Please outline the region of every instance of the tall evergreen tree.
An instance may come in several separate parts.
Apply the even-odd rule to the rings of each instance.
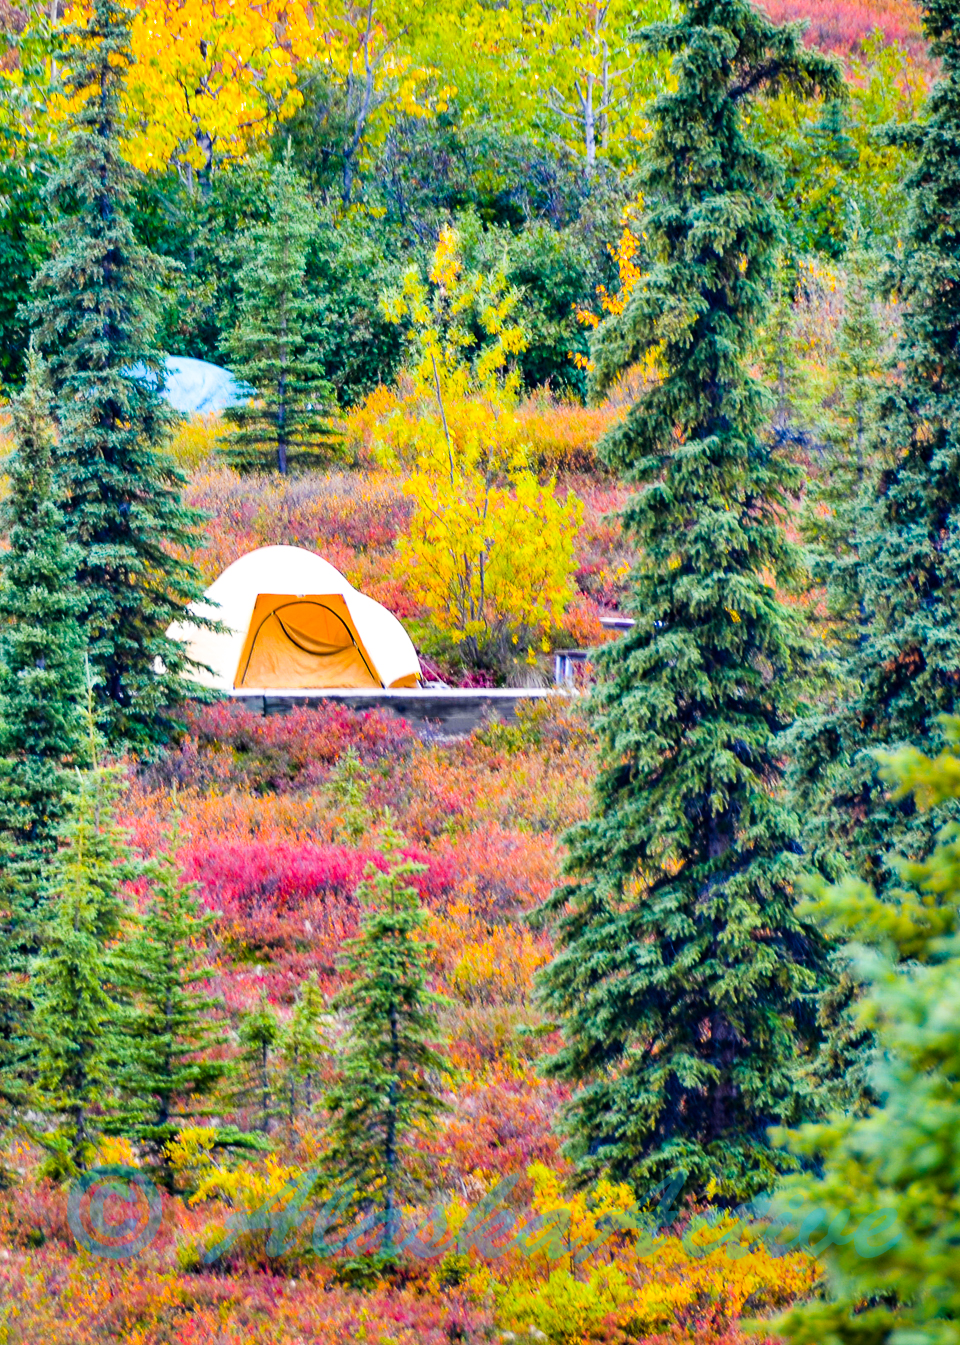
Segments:
[[[333,390],[325,380],[311,325],[314,309],[306,283],[307,248],[318,223],[304,184],[288,157],[271,168],[268,190],[270,217],[268,224],[250,229],[240,240],[240,299],[238,324],[225,343],[231,369],[255,395],[252,401],[228,408],[227,417],[235,426],[229,457],[238,467],[264,467],[274,460],[280,473],[285,475],[292,460],[301,463],[329,458],[337,437],[329,419]]]
[[[879,415],[883,384],[883,336],[875,308],[874,279],[878,259],[862,246],[849,254],[843,317],[839,331],[835,383],[824,428],[824,449],[819,469],[807,492],[800,529],[807,544],[812,578],[823,590],[826,610],[823,619],[825,691],[797,722],[785,739],[790,763],[787,779],[796,812],[805,820],[803,842],[823,872],[836,878],[847,865],[852,816],[844,814],[851,801],[840,802],[849,787],[850,760],[843,748],[841,734],[855,731],[849,712],[858,695],[861,652],[869,630],[863,571],[863,517],[876,495],[878,478],[884,467],[883,431]]]
[[[792,1345],[950,1345],[960,1339],[960,1278],[957,1274],[957,1210],[960,1205],[960,1069],[960,833],[954,824],[940,830],[930,856],[914,863],[891,857],[899,882],[882,897],[860,878],[848,877],[834,887],[818,886],[813,909],[834,934],[846,938],[864,988],[863,1014],[876,1028],[880,1047],[871,1078],[881,1102],[870,1115],[856,1119],[837,1113],[824,1124],[808,1126],[788,1138],[815,1165],[817,1175],[792,1178],[783,1199],[795,1229],[802,1209],[808,1247],[819,1244],[826,1265],[825,1292],[764,1327]],[[947,746],[934,760],[908,748],[883,756],[883,778],[900,795],[910,792],[923,810],[960,795],[960,718],[941,724]]]
[[[838,334],[834,380],[824,432],[825,451],[821,469],[805,500],[804,538],[812,548],[812,578],[825,585],[829,618],[838,625],[837,636],[841,647],[857,641],[862,620],[862,605],[859,581],[859,515],[865,492],[876,485],[877,409],[883,374],[883,334],[877,312],[872,278],[877,268],[877,257],[863,246],[851,250],[847,257],[843,313]]]
[[[328,1162],[333,1180],[354,1183],[361,1203],[378,1208],[384,1222],[383,1252],[390,1254],[394,1249],[411,1133],[430,1124],[442,1108],[434,1078],[444,1067],[444,1060],[430,1043],[437,1030],[438,997],[426,988],[427,945],[421,934],[427,919],[409,879],[424,867],[397,854],[402,838],[388,825],[380,832],[388,866],[385,871],[371,868],[357,893],[364,906],[359,936],[347,944],[343,964],[351,979],[332,1004],[346,1015],[347,1031],[341,1054],[341,1079],[326,1097],[329,1143]]]
[[[151,895],[139,929],[123,948],[118,961],[120,980],[132,1000],[122,1022],[123,1052],[116,1082],[122,1101],[106,1128],[134,1139],[145,1151],[165,1186],[172,1190],[173,1177],[164,1148],[179,1130],[212,1111],[205,1103],[223,1078],[227,1066],[210,1054],[225,1041],[210,1013],[217,1006],[208,993],[197,986],[211,975],[200,959],[200,943],[214,916],[202,912],[192,888],[182,882],[177,856],[179,834],[175,828],[164,846],[145,868]]]
[[[82,678],[82,642],[77,620],[79,597],[75,582],[77,553],[64,539],[63,520],[51,496],[51,432],[43,368],[34,351],[30,353],[26,387],[12,405],[15,451],[10,464],[10,490],[3,508],[3,524],[10,546],[0,560],[0,1095],[9,1103],[23,1103],[23,1070],[33,1051],[28,1032],[30,1000],[27,972],[30,957],[37,951],[45,884],[56,849],[70,791],[67,764],[83,760],[85,747],[79,701]]]
[[[743,121],[754,97],[781,88],[834,94],[841,82],[835,63],[804,48],[797,27],[777,27],[745,0],[693,0],[678,20],[645,30],[648,48],[673,53],[676,89],[656,99],[644,194],[650,206],[642,224],[654,263],[617,319],[600,331],[596,352],[598,390],[644,353],[656,350],[662,375],[601,445],[605,460],[640,488],[623,509],[623,527],[640,551],[628,607],[637,624],[601,652],[592,714],[603,752],[592,817],[570,833],[569,880],[546,905],[556,918],[557,954],[542,978],[543,1002],[563,1022],[564,1044],[547,1065],[550,1075],[580,1085],[568,1112],[569,1150],[585,1179],[602,1169],[643,1186],[684,1171],[688,1189],[701,1193],[711,1181],[726,1199],[765,1188],[785,1161],[767,1142],[770,1123],[803,1117],[808,1092],[795,1064],[814,1036],[812,999],[824,959],[820,938],[794,911],[797,825],[781,799],[779,733],[790,722],[809,651],[797,611],[777,596],[796,580],[796,557],[783,528],[798,472],[765,437],[773,399],[750,373],[756,333],[767,313],[778,248],[775,165],[752,144]]]
[[[84,759],[85,741],[80,700],[83,680],[82,635],[77,621],[80,599],[75,580],[79,551],[65,539],[63,518],[52,497],[52,433],[43,367],[35,352],[31,352],[26,386],[12,406],[16,449],[10,464],[10,491],[3,508],[3,528],[10,546],[0,559],[0,903],[4,912],[2,960],[7,967],[36,947],[36,915],[44,879],[44,868],[57,849],[59,828],[65,815],[68,782],[64,767]]]
[[[942,69],[928,101],[926,120],[900,133],[915,152],[909,177],[910,211],[897,290],[903,309],[903,329],[878,407],[874,451],[881,469],[859,512],[857,583],[862,616],[844,673],[851,692],[832,714],[802,733],[791,784],[809,822],[806,841],[816,865],[830,876],[845,870],[861,873],[881,890],[897,878],[890,858],[898,852],[917,857],[927,852],[934,829],[955,804],[929,815],[917,811],[911,799],[888,800],[871,752],[878,746],[911,743],[935,754],[943,743],[939,715],[955,708],[960,680],[960,322],[960,11],[957,0],[938,0],[924,8],[924,29]]]
[[[173,554],[194,544],[199,515],[181,502],[182,478],[162,445],[170,416],[162,397],[162,359],[154,344],[157,299],[162,273],[160,261],[137,242],[130,219],[136,175],[121,156],[120,95],[131,58],[129,40],[130,11],[117,0],[93,0],[85,24],[66,26],[61,76],[64,92],[76,109],[61,166],[49,187],[54,217],[52,257],[37,276],[33,315],[37,336],[48,360],[59,434],[54,468],[68,535],[81,549],[77,578],[83,595],[82,619],[96,681],[100,723],[110,743],[163,741],[171,725],[163,709],[183,696],[185,657],[182,647],[165,636],[167,628],[202,591],[196,571]]]
[[[126,837],[116,823],[116,806],[123,784],[119,768],[103,766],[97,759],[95,744],[91,744],[92,768],[81,773],[72,812],[64,828],[64,846],[57,858],[49,890],[51,915],[44,932],[42,952],[36,962],[31,985],[34,1003],[33,1032],[37,1048],[37,1083],[31,1106],[53,1122],[39,1137],[51,1154],[50,1169],[62,1175],[84,1169],[93,1157],[112,1096],[120,1049],[119,1029],[122,1013],[122,974],[117,964],[116,947],[125,920],[120,885],[135,874]]]

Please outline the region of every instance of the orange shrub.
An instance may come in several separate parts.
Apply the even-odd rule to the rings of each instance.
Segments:
[[[600,438],[625,415],[625,409],[607,404],[598,407],[585,407],[572,402],[556,400],[544,394],[536,394],[518,408],[517,416],[522,433],[528,444],[531,464],[544,473],[590,472],[597,470],[596,445]]]
[[[543,935],[536,938],[525,926],[513,924],[491,923],[477,916],[464,900],[452,902],[445,912],[431,915],[428,926],[429,937],[434,944],[434,962],[442,977],[443,987],[467,1004],[525,1003],[532,991],[534,973],[550,959],[550,941]]]

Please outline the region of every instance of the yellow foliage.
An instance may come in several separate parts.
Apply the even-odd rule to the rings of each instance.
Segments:
[[[316,31],[313,65],[323,69],[330,83],[344,91],[348,107],[355,89],[365,84],[368,64],[373,76],[374,92],[363,133],[362,145],[380,145],[399,115],[422,120],[447,111],[457,88],[442,80],[441,72],[431,64],[422,62],[414,56],[409,39],[419,20],[401,0],[393,4],[380,1],[369,12],[366,5],[344,0],[313,0],[310,9]],[[429,9],[418,16],[426,19],[430,29],[435,30],[437,16]]]
[[[616,294],[611,295],[604,285],[599,285],[596,290],[603,312],[613,315],[622,315],[629,298],[643,274],[636,260],[639,243],[633,224],[637,211],[643,208],[642,197],[638,201],[625,208],[622,218],[622,231],[619,241],[608,249],[617,265],[620,285]],[[601,318],[590,310],[579,308],[577,312],[578,318],[586,325],[596,328]]]
[[[489,396],[448,391],[444,397],[442,418],[434,389],[416,386],[407,379],[398,390],[375,389],[360,408],[350,414],[347,433],[355,445],[364,447],[382,466],[450,476],[452,456],[453,470],[481,471],[502,476],[527,466],[528,446],[524,425],[509,399],[495,391]]]
[[[520,300],[520,291],[508,287],[503,268],[486,275],[464,270],[459,231],[449,226],[443,227],[430,264],[428,289],[417,266],[409,268],[399,289],[384,295],[381,306],[389,322],[410,321],[411,368],[421,393],[435,394],[442,405],[448,400],[467,398],[471,393],[498,405],[513,398],[519,385],[518,373],[509,369],[510,356],[524,352],[528,343],[524,329],[510,320]],[[470,358],[477,341],[469,326],[474,321],[480,326],[486,338],[479,351]]]
[[[451,478],[424,471],[412,476],[405,488],[416,504],[409,532],[400,542],[399,561],[412,592],[431,610],[437,623],[459,641],[468,641],[473,651],[494,644],[502,657],[512,645],[520,653],[531,651],[538,640],[548,650],[547,632],[559,622],[572,595],[574,541],[583,517],[582,503],[571,493],[561,504],[552,482],[541,486],[529,470],[514,471],[510,485],[497,486],[479,471],[466,469]]]
[[[638,197],[637,201],[627,206],[622,215],[622,229],[620,239],[609,250],[618,267],[619,288],[613,295],[601,284],[596,290],[602,312],[614,316],[622,314],[631,296],[643,279],[644,273],[637,261],[641,238],[637,236],[636,217],[643,208],[643,197]],[[658,364],[658,350],[653,348],[644,355],[641,365],[641,372],[645,380],[656,376]],[[576,309],[578,320],[585,326],[596,328],[602,319],[600,314],[581,306]],[[585,356],[573,351],[572,358],[578,368],[591,369],[593,363]]]
[[[215,162],[240,158],[261,142],[278,123],[292,116],[304,102],[297,83],[301,67],[323,68],[330,82],[343,88],[364,80],[366,60],[375,72],[376,94],[366,123],[360,126],[361,145],[378,142],[397,115],[425,118],[446,110],[456,88],[441,81],[437,69],[419,64],[396,41],[405,29],[404,16],[378,4],[375,22],[368,28],[366,7],[335,0],[316,0],[308,5],[287,0],[152,0],[147,4],[130,4],[132,64],[125,73],[124,104],[127,134],[123,153],[139,169],[162,171],[174,160],[192,181],[194,172],[208,173]],[[78,0],[64,12],[64,24],[82,26],[90,20],[90,0]],[[52,96],[47,110],[55,123],[75,111],[74,101]],[[10,82],[19,83],[18,71],[6,75]]]
[[[268,1154],[260,1167],[248,1161],[231,1170],[211,1164],[190,1199],[191,1205],[211,1200],[225,1200],[235,1207],[248,1213],[261,1209],[285,1195],[289,1196],[290,1188],[302,1174],[299,1169],[285,1165],[274,1154]]]
[[[216,462],[218,448],[225,438],[228,432],[219,415],[212,413],[204,415],[196,415],[179,423],[168,445],[169,450],[177,465],[186,473],[213,467]]]
[[[527,1174],[533,1185],[532,1212],[541,1225],[523,1236],[521,1250],[524,1260],[519,1268],[519,1278],[540,1284],[545,1272],[567,1271],[574,1279],[578,1276],[578,1268],[609,1241],[609,1226],[629,1223],[630,1213],[635,1205],[635,1195],[629,1186],[603,1179],[589,1189],[571,1193],[565,1192],[564,1177],[543,1163],[535,1162],[528,1167]]]
[[[129,1167],[138,1166],[137,1157],[134,1147],[128,1139],[121,1137],[104,1137],[99,1141],[98,1154],[98,1164],[102,1166],[125,1166]]]
[[[751,1311],[782,1305],[812,1291],[819,1270],[812,1256],[797,1252],[778,1257],[750,1236],[738,1219],[724,1214],[712,1222],[701,1216],[692,1220],[685,1234],[651,1237],[634,1219],[634,1194],[628,1186],[602,1181],[588,1191],[565,1194],[561,1176],[541,1163],[527,1168],[534,1185],[533,1211],[541,1217],[542,1228],[525,1237],[525,1246],[502,1260],[495,1272],[482,1266],[476,1273],[477,1285],[494,1293],[501,1323],[510,1330],[537,1330],[556,1345],[583,1345],[614,1325],[632,1338],[693,1321],[705,1307],[713,1306],[730,1322]]]
[[[303,100],[296,86],[296,65],[314,52],[318,36],[305,6],[274,0],[155,0],[132,9],[131,44],[133,63],[125,77],[125,110],[128,122],[127,156],[137,168],[163,170],[173,157],[190,170],[207,170],[213,159],[241,157],[275,120],[291,116]],[[89,5],[82,0],[66,11],[66,23],[86,24],[90,16]],[[60,111],[71,112],[71,103],[65,102]]]
[[[429,938],[434,947],[434,957],[442,970],[447,987],[467,1003],[525,1002],[531,991],[535,971],[549,959],[546,947],[538,944],[529,929],[513,924],[494,925],[478,917],[466,901],[452,903],[446,912],[431,914],[429,920]]]
[[[547,637],[572,597],[573,542],[582,520],[582,507],[572,494],[561,503],[553,482],[541,484],[529,468],[529,452],[516,411],[517,372],[509,370],[510,357],[526,348],[526,334],[510,320],[520,295],[507,287],[503,270],[487,275],[465,271],[458,231],[444,228],[430,263],[428,287],[415,267],[406,273],[401,289],[383,297],[383,310],[391,322],[410,322],[411,367],[408,388],[399,396],[378,390],[364,412],[368,431],[375,419],[381,431],[373,446],[381,458],[415,469],[405,488],[416,506],[410,529],[399,548],[399,564],[412,591],[430,610],[439,626],[465,645],[474,661],[485,647],[502,663],[516,653],[534,661],[533,645],[549,648]],[[471,323],[478,323],[487,338],[478,352]]]
[[[611,1314],[629,1304],[636,1291],[628,1276],[617,1265],[607,1264],[594,1269],[582,1279],[577,1279],[566,1269],[552,1270],[543,1282],[533,1285],[512,1281],[494,1291],[500,1322],[511,1328],[535,1328],[548,1340],[563,1345],[575,1345],[595,1339]]]
[[[217,1134],[211,1127],[184,1127],[165,1147],[165,1154],[175,1175],[188,1178],[190,1185],[195,1185],[197,1181],[210,1175],[214,1170],[213,1149]]]

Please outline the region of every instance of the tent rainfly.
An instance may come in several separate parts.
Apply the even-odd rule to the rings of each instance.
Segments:
[[[217,634],[184,621],[171,626],[167,635],[184,643],[189,658],[202,667],[191,674],[196,682],[223,691],[238,689],[251,691],[415,687],[420,681],[420,666],[411,640],[396,617],[376,601],[354,589],[334,567],[314,553],[297,547],[274,546],[257,549],[233,563],[188,611],[218,621],[225,629]]]

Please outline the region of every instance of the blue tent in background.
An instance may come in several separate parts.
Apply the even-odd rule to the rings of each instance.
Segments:
[[[163,394],[174,409],[184,414],[221,413],[227,406],[245,401],[251,393],[226,370],[206,361],[185,357],[167,355],[165,359],[167,374]]]

